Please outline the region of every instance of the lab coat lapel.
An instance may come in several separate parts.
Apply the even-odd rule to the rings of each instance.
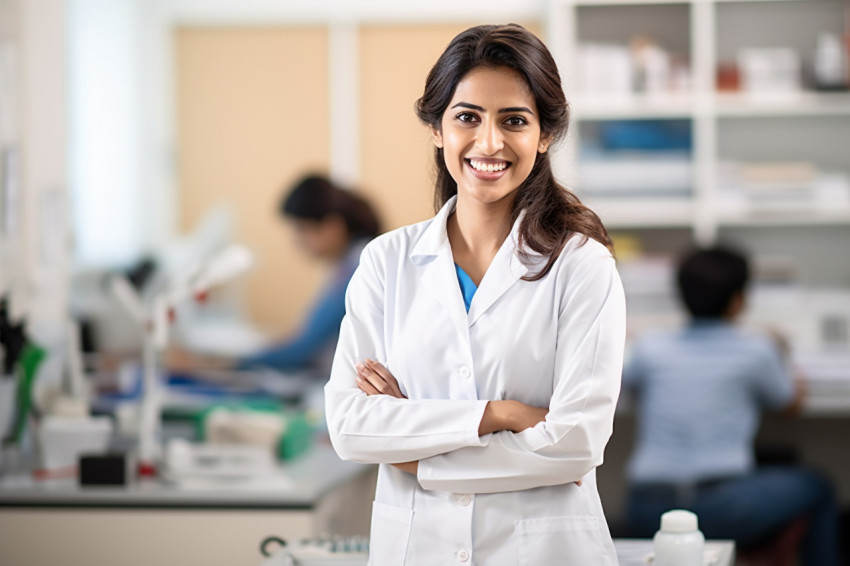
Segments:
[[[517,247],[519,228],[524,211],[515,222],[511,232],[505,240],[487,270],[473,298],[468,315],[468,322],[469,328],[488,310],[523,276],[527,273],[528,269],[517,255]]]
[[[412,250],[410,256],[413,263],[422,266],[422,283],[440,304],[448,317],[464,337],[468,337],[468,318],[459,285],[446,229],[447,218],[454,209],[456,197],[452,197],[436,215]]]

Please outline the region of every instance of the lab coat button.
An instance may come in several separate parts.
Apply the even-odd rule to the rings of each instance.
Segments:
[[[459,495],[457,498],[458,503],[462,506],[466,507],[467,506],[471,503],[471,498],[469,495],[463,494],[464,495]]]
[[[469,368],[465,367],[461,367],[463,368],[460,368],[460,373],[461,377],[466,378],[470,377],[470,372]]]
[[[468,562],[470,558],[470,554],[468,550],[464,549],[465,550],[460,550],[457,555],[458,559],[462,562]]]

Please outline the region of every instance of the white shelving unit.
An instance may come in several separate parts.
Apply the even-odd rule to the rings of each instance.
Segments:
[[[573,117],[573,133],[581,130],[582,122],[655,119],[686,120],[691,123],[693,180],[690,195],[678,197],[597,197],[581,195],[611,229],[656,229],[677,228],[691,230],[695,241],[705,244],[715,241],[725,227],[850,226],[850,202],[828,207],[736,207],[721,198],[720,164],[730,159],[757,161],[747,153],[763,154],[760,160],[790,161],[798,145],[801,160],[809,160],[819,166],[850,176],[850,93],[803,91],[795,95],[758,97],[744,93],[720,93],[715,90],[715,74],[719,62],[728,60],[729,52],[745,47],[795,47],[815,43],[818,26],[833,26],[824,30],[848,34],[850,8],[841,0],[551,0],[548,8],[547,39],[561,70]],[[601,96],[583,91],[579,66],[580,44],[617,39],[622,45],[628,42],[631,34],[657,34],[686,56],[691,75],[691,91],[661,95]],[[778,143],[769,126],[778,120],[794,131],[797,121],[817,122],[803,129],[816,138],[820,127],[832,127],[832,139],[784,139],[782,147],[771,153],[770,147]],[[581,140],[573,136],[556,155],[556,172],[565,173],[568,183],[582,194],[582,188],[573,169],[582,167],[577,153]],[[753,133],[750,145],[765,145],[763,152],[752,152],[742,140],[743,156],[727,143],[724,134],[730,126]],[[823,152],[835,156],[846,141],[843,160],[834,157],[820,164],[818,142],[826,146]],[[762,15],[773,27],[775,22],[786,23],[787,29],[766,29],[769,24],[761,25]],[[761,130],[770,138],[763,144],[757,138]],[[812,54],[803,52],[804,64]]]

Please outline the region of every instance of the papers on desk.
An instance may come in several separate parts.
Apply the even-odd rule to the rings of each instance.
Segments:
[[[794,357],[794,365],[806,380],[807,392],[807,398],[805,404],[805,411],[811,413],[829,413],[846,414],[850,409],[850,349],[842,348],[830,349],[826,349],[795,352]]]
[[[172,439],[166,447],[162,477],[164,481],[177,485],[182,489],[197,490],[213,490],[225,487],[252,490],[292,489],[293,483],[277,463],[271,451],[257,446],[213,444],[193,444],[181,439]]]
[[[817,351],[802,351],[794,354],[794,364],[803,374],[811,386],[815,386],[824,391],[837,391],[850,393],[850,349],[824,349]]]

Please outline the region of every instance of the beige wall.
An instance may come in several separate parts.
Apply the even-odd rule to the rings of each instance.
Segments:
[[[421,96],[428,72],[453,37],[469,26],[464,24],[441,25],[363,26],[360,39],[361,120],[361,184],[365,192],[374,197],[389,229],[426,219],[433,214],[433,146],[427,128],[420,123],[414,112],[415,101]]]
[[[182,231],[189,231],[213,205],[223,202],[234,212],[236,239],[254,249],[259,263],[244,281],[250,317],[259,324],[283,333],[298,321],[322,277],[321,268],[295,249],[291,235],[276,213],[279,199],[286,187],[307,169],[327,170],[329,166],[328,79],[328,44],[326,28],[183,28],[176,31],[179,180],[178,212]]]
[[[294,249],[273,211],[282,187],[307,166],[329,169],[328,76],[327,30],[315,28],[224,29],[186,28],[177,31],[178,112],[180,165],[179,200],[181,227],[187,231],[214,202],[227,202],[236,214],[239,239],[256,250],[262,263],[248,279],[250,311],[255,321],[283,332],[297,324],[322,275]],[[361,180],[358,187],[373,201],[387,230],[422,220],[433,215],[432,147],[428,130],[415,118],[414,103],[421,94],[427,73],[452,38],[471,24],[365,25],[359,30],[360,130]],[[540,24],[525,24],[540,35]]]

